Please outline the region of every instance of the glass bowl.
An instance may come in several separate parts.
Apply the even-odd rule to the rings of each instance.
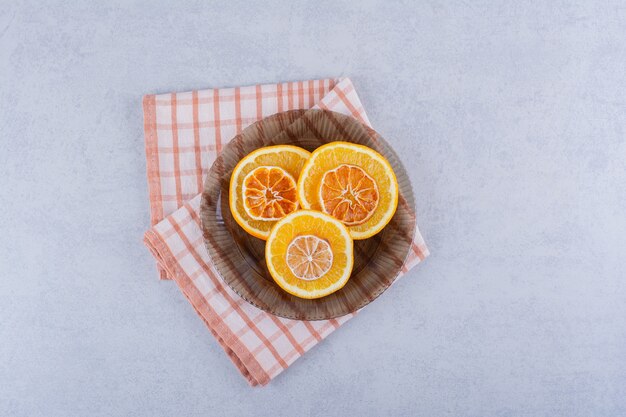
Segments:
[[[206,175],[200,213],[205,244],[216,270],[227,285],[245,300],[259,308],[275,315],[291,319],[308,320],[320,320],[334,318],[352,313],[370,303],[389,287],[398,276],[409,253],[416,226],[413,193],[409,178],[400,160],[389,144],[376,132],[352,117],[325,110],[293,110],[272,115],[249,126],[226,145]],[[383,155],[393,167],[399,184],[399,201],[397,211],[388,225],[378,234],[368,239],[354,241],[354,267],[350,278],[344,287],[333,294],[317,299],[301,299],[282,290],[272,279],[267,269],[264,256],[265,242],[248,234],[236,222],[230,213],[228,198],[230,176],[237,163],[246,155],[256,149],[270,145],[291,144],[311,151],[320,146],[331,141],[346,141],[368,146]]]

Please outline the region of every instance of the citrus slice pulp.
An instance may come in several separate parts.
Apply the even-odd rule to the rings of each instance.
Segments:
[[[261,166],[251,171],[244,177],[242,189],[244,200],[244,208],[246,212],[252,219],[265,221],[278,220],[291,212],[296,210],[298,204],[296,194],[296,183],[292,176],[283,169],[279,167],[273,167]]]
[[[360,167],[352,165],[343,164],[338,167],[323,174],[321,182],[319,200],[321,204],[322,211],[333,216],[348,226],[359,225],[368,220],[373,215],[378,204],[379,196],[376,182]]]

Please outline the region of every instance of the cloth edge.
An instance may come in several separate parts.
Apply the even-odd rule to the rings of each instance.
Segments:
[[[154,201],[160,193],[160,183],[158,183],[158,145],[156,135],[156,109],[155,95],[145,95],[142,102],[144,121],[144,130],[145,148],[147,164],[147,176],[149,191],[150,202]],[[162,213],[158,206],[151,204],[151,225],[153,226],[161,220]]]
[[[160,199],[160,178],[158,172],[158,141],[156,133],[156,96],[152,94],[143,96],[142,104],[144,121],[144,137],[147,167],[146,172],[149,192],[150,218],[151,226],[156,225],[163,216],[161,205],[154,204],[155,200]],[[167,273],[161,264],[157,263],[158,276],[160,280],[169,280]]]

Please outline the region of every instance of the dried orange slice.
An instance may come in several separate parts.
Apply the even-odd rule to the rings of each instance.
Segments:
[[[275,282],[284,290],[298,297],[310,299],[326,296],[342,288],[350,277],[353,265],[353,243],[347,228],[338,220],[324,213],[308,210],[299,210],[288,215],[276,223],[272,229],[266,244],[265,256],[268,269]]]
[[[297,278],[307,280],[311,280],[318,279],[329,271],[332,265],[333,260],[333,256],[330,244],[326,241],[314,235],[302,235],[293,239],[287,248],[286,262],[290,269]]]
[[[244,200],[244,208],[246,212],[252,219],[265,221],[278,220],[291,212],[295,211],[297,207],[296,184],[294,178],[283,169],[279,167],[270,166],[272,167],[261,166],[252,170],[244,177],[242,189]]]
[[[331,215],[349,226],[359,225],[368,220],[373,214],[378,205],[379,195],[376,183],[362,168],[352,165],[343,164],[335,169],[327,171],[323,176],[321,182],[319,199],[323,212]]]
[[[398,183],[392,167],[384,157],[369,147],[346,142],[331,142],[316,149],[304,166],[297,184],[298,199],[302,208],[322,211],[340,220],[347,226],[353,239],[366,239],[381,231],[389,222],[395,213],[398,202]]]
[[[311,153],[299,147],[288,145],[278,145],[258,149],[250,153],[240,160],[234,169],[230,179],[229,192],[229,204],[232,215],[235,220],[242,228],[255,237],[266,240],[272,227],[276,221],[297,208],[295,195],[293,188],[300,174],[301,169]]]

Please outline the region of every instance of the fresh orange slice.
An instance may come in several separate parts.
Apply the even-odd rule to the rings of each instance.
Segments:
[[[234,219],[242,228],[255,237],[266,240],[273,225],[281,218],[298,208],[296,203],[297,199],[294,190],[294,185],[299,177],[303,165],[310,156],[309,152],[299,147],[288,145],[278,145],[258,149],[245,156],[235,167],[231,176],[229,190],[229,206]]]
[[[350,277],[353,265],[353,242],[345,225],[336,219],[324,213],[308,210],[297,210],[278,221],[272,229],[266,244],[265,256],[268,269],[275,282],[284,290],[298,297],[310,299],[326,296],[342,288]]]
[[[254,220],[278,220],[291,212],[296,210],[298,204],[296,194],[296,183],[293,177],[280,167],[270,167],[262,166],[252,170],[244,177],[242,189],[244,200],[244,208],[247,214]]]
[[[384,157],[369,147],[346,142],[331,142],[316,149],[304,166],[297,184],[298,199],[302,208],[322,211],[340,220],[347,226],[353,239],[366,239],[380,232],[389,222],[395,213],[398,202],[398,183],[392,167]]]

